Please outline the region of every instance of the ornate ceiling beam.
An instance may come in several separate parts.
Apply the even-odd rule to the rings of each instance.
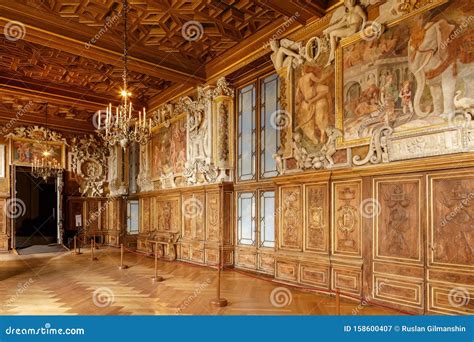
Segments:
[[[0,76],[0,90],[2,93],[6,93],[26,96],[60,104],[69,104],[73,103],[94,110],[102,109],[110,103],[115,104],[119,103],[119,99],[112,99],[88,94],[86,95],[80,94],[74,91],[66,90],[63,88],[59,88],[52,86],[46,86],[40,82],[28,80],[22,80],[17,77],[14,79]]]
[[[74,132],[79,132],[92,133],[95,129],[91,122],[87,121],[70,120],[66,120],[62,118],[58,118],[48,117],[48,126],[51,128],[63,131]],[[12,128],[24,125],[44,125],[44,118],[41,113],[37,115],[29,113],[25,113],[20,118],[16,120]],[[4,127],[12,120],[12,112],[0,108],[0,125]]]
[[[70,22],[64,23],[64,19],[38,11],[32,12],[33,8],[9,1],[8,6],[0,4],[0,28],[3,32],[4,25],[11,21],[19,21],[25,25],[26,33],[23,39],[46,46],[82,56],[112,65],[121,65],[122,52],[120,48],[122,42],[118,41],[109,42],[106,38],[100,39],[94,44],[89,44],[87,49],[85,44],[90,42],[92,38],[98,34],[100,28],[94,28]],[[147,74],[151,76],[162,78],[174,82],[180,82],[190,84],[196,84],[204,81],[204,69],[199,61],[188,58],[184,61],[169,53],[164,52],[151,55],[144,48],[136,46],[131,49],[133,55],[129,57],[129,70]]]

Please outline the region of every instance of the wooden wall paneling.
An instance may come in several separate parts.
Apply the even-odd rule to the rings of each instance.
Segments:
[[[335,290],[339,289],[341,292],[359,296],[363,296],[363,245],[362,241],[363,217],[360,209],[362,202],[363,191],[362,187],[363,183],[362,179],[349,179],[351,180],[337,181],[333,182],[331,199],[332,203],[331,246],[331,289]]]
[[[332,254],[348,257],[362,257],[362,217],[360,209],[362,198],[362,180],[358,180],[338,181],[333,183],[332,200],[333,198],[332,213]]]
[[[361,267],[354,266],[350,265],[338,264],[333,264],[331,268],[331,285],[333,290],[339,289],[342,294],[347,293],[351,295],[362,296],[362,274]],[[348,297],[352,299],[354,298]]]
[[[85,217],[87,225],[86,229],[89,231],[98,231],[99,229],[99,221],[98,217],[99,209],[99,200],[95,199],[90,199],[85,201]]]
[[[424,198],[425,188],[423,176],[417,175],[401,176],[377,177],[373,179],[373,210],[367,206],[371,203],[365,202],[366,206],[361,209],[365,215],[373,216],[373,268],[372,273],[373,287],[372,294],[374,299],[395,304],[419,313],[423,313],[425,295],[424,290],[424,236],[426,231]]]
[[[474,314],[474,221],[474,169],[434,173],[427,174],[428,190],[428,199],[427,278],[427,296],[428,303],[427,308],[429,312],[451,314]]]
[[[329,191],[327,183],[321,183],[317,184],[309,184],[305,185],[304,212],[305,221],[304,230],[304,250],[306,251],[320,253],[328,255],[329,253],[329,227],[330,221],[329,216],[330,212],[329,207]]]
[[[206,240],[215,242],[219,243],[220,223],[221,218],[220,215],[220,208],[221,204],[220,199],[220,192],[218,191],[206,192]]]
[[[5,198],[0,198],[0,252],[8,252],[8,243],[9,239],[8,232],[8,222],[5,207],[7,203],[7,199]]]
[[[257,268],[257,253],[256,248],[246,247],[237,247],[235,250],[235,262],[236,266],[240,268],[244,268],[254,270],[258,269]]]
[[[303,284],[321,288],[326,289],[330,289],[330,271],[329,260],[325,263],[305,262],[301,262],[299,266],[299,278],[301,283]]]
[[[280,217],[279,232],[279,244],[278,246],[280,250],[297,251],[302,251],[303,231],[303,205],[302,186],[298,185],[294,186],[281,186],[279,192],[279,208],[281,208],[279,219]]]

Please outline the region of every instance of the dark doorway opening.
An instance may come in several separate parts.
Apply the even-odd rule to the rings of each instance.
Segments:
[[[24,248],[34,245],[47,245],[57,242],[58,229],[57,224],[57,203],[56,178],[51,178],[45,179],[32,177],[31,168],[26,168],[16,167],[16,198],[19,203],[24,203],[24,214],[15,219],[15,248]]]

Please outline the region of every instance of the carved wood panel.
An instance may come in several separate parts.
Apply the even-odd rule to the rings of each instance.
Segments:
[[[192,239],[201,241],[205,239],[205,192],[197,192],[196,193],[188,194],[183,195],[182,210],[183,221],[184,223],[183,236],[188,239]]]
[[[171,198],[167,199],[155,198],[155,204],[153,212],[152,224],[153,230],[168,232],[180,232],[180,203],[179,198]]]
[[[459,173],[457,176],[452,173],[438,175],[430,177],[430,216],[429,239],[429,262],[431,265],[446,266],[451,267],[474,268],[474,178],[472,171],[468,173]]]
[[[300,186],[290,186],[286,187],[281,187],[280,194],[280,206],[281,210],[280,217],[280,222],[279,245],[280,249],[295,250],[302,250],[302,229],[303,225],[302,210],[302,191]]]
[[[318,252],[327,253],[329,249],[329,193],[327,184],[319,184],[317,185],[309,185],[305,187],[305,194],[306,198],[305,203],[305,216],[306,220],[305,225],[305,250]]]
[[[384,179],[375,180],[374,184],[375,188],[375,198],[373,203],[365,202],[366,208],[362,207],[361,210],[367,215],[374,216],[375,221],[374,238],[374,259],[391,259],[397,261],[410,261],[420,263],[422,262],[422,241],[421,202],[422,190],[421,179],[417,178],[399,180],[392,179],[382,180]],[[372,205],[372,209],[366,206]]]
[[[332,250],[334,254],[357,256],[361,256],[362,251],[361,232],[362,218],[360,209],[361,203],[361,181],[350,181],[348,182],[338,182],[333,183],[333,196],[332,233],[333,238],[332,245]]]
[[[141,199],[141,213],[140,218],[141,222],[140,229],[140,233],[148,233],[150,229],[151,205],[150,207],[150,205],[151,199],[148,197],[146,197]]]
[[[6,199],[4,198],[0,198],[0,235],[6,235],[7,233],[7,218],[5,212]]]
[[[85,202],[86,206],[85,217],[86,229],[88,230],[95,231],[100,229],[99,212],[99,201],[97,200],[89,200]]]
[[[208,192],[206,198],[206,202],[207,206],[206,213],[206,219],[207,223],[206,228],[206,239],[209,241],[219,241],[219,234],[220,218],[219,214],[220,210],[220,199],[219,192]]]

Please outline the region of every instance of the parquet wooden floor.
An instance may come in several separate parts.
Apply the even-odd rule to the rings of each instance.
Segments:
[[[130,267],[126,270],[118,270],[119,250],[112,248],[102,248],[96,252],[99,260],[94,262],[90,260],[90,250],[85,250],[83,255],[74,256],[69,253],[51,256],[26,257],[16,256],[0,257],[0,314],[5,315],[158,315],[194,314],[201,315],[273,315],[288,314],[329,315],[336,314],[335,299],[326,295],[307,292],[232,270],[227,270],[222,273],[222,296],[229,301],[229,306],[222,308],[214,308],[208,303],[215,297],[217,278],[214,269],[178,262],[170,262],[160,261],[158,265],[159,273],[165,280],[159,283],[152,283],[154,260],[143,255],[126,253],[125,260]],[[359,315],[388,314],[398,314],[394,310],[370,306],[366,306],[358,310]],[[351,315],[358,303],[341,299],[341,314]]]

